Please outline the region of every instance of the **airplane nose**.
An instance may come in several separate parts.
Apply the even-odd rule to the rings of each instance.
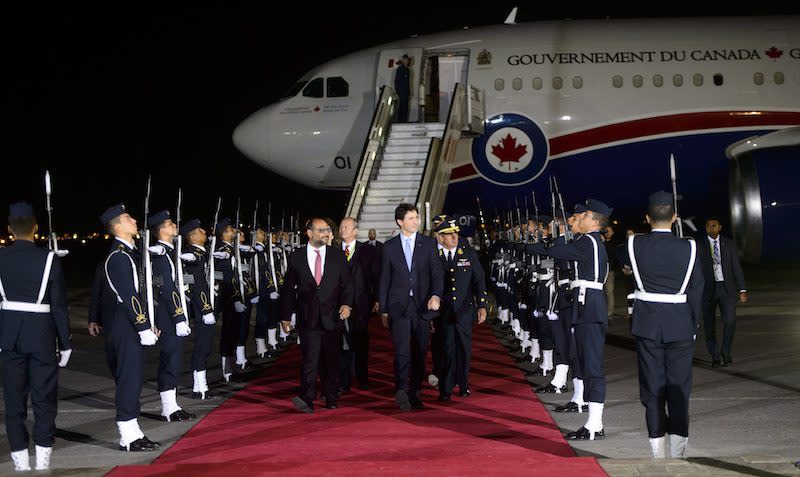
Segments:
[[[270,108],[262,108],[240,123],[235,129],[233,135],[233,143],[240,151],[252,160],[266,166],[268,163],[270,155],[269,132],[269,124]]]

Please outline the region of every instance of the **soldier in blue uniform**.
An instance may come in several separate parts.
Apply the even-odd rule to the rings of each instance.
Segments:
[[[651,234],[628,237],[624,263],[632,269],[636,283],[633,315],[631,321],[631,332],[636,338],[638,359],[640,398],[646,410],[647,429],[653,457],[666,458],[667,433],[669,435],[670,454],[673,459],[686,457],[689,421],[689,398],[691,389],[694,342],[698,325],[702,315],[702,299],[704,280],[695,242],[680,239],[672,234],[671,228],[677,217],[674,209],[672,194],[660,191],[650,195],[646,219],[652,229]]]
[[[130,216],[122,203],[109,208],[100,216],[100,220],[114,237],[111,249],[103,264],[105,278],[102,292],[97,295],[101,298],[100,320],[106,340],[106,358],[116,385],[115,403],[116,407],[116,421],[120,434],[119,449],[125,451],[151,451],[160,444],[145,437],[139,426],[140,404],[139,399],[143,382],[143,346],[154,346],[158,338],[147,314],[147,305],[138,295],[144,289],[140,282],[139,251],[135,249],[134,238],[138,233],[136,220]]]
[[[237,287],[235,291],[240,294],[243,289],[246,296],[240,301],[244,306],[244,310],[238,312],[238,333],[235,352],[237,369],[242,370],[246,369],[249,365],[246,356],[246,345],[250,329],[250,321],[253,305],[257,305],[259,301],[259,295],[257,290],[252,261],[257,251],[249,245],[244,243],[244,233],[237,230],[238,234],[238,242],[241,264],[234,260],[234,266],[236,269],[234,275],[237,285],[239,278],[238,267],[241,267],[241,271],[242,287]]]
[[[153,281],[158,292],[157,299],[158,305],[155,310],[156,327],[160,330],[160,347],[158,377],[158,387],[162,404],[161,418],[168,422],[182,421],[194,419],[196,416],[183,410],[177,402],[177,387],[183,364],[183,347],[184,339],[191,331],[186,314],[182,305],[181,295],[184,291],[178,289],[176,282],[179,269],[175,264],[174,240],[177,235],[177,226],[172,220],[168,210],[162,210],[150,216],[147,221],[147,225],[157,243],[150,247],[152,258]]]
[[[238,283],[234,269],[234,253],[233,242],[236,232],[229,218],[223,218],[218,221],[216,231],[218,241],[216,249],[213,253],[215,261],[215,286],[219,287],[218,296],[218,307],[215,311],[221,315],[222,323],[220,338],[220,351],[222,372],[224,380],[229,381],[232,374],[232,368],[239,331],[240,314],[246,311],[246,307],[241,300]]]
[[[577,229],[583,234],[574,242],[565,244],[557,243],[546,249],[543,243],[529,244],[529,250],[533,253],[545,254],[557,259],[575,261],[577,270],[576,279],[572,284],[574,329],[577,346],[577,355],[584,383],[584,399],[589,405],[589,414],[586,424],[578,430],[567,434],[566,438],[572,440],[590,440],[601,439],[605,436],[602,419],[606,390],[606,381],[603,369],[603,354],[606,332],[608,325],[607,305],[603,287],[607,274],[608,262],[605,248],[599,233],[607,224],[613,210],[601,201],[589,198],[585,205],[587,210],[578,218]]]
[[[30,438],[25,422],[27,415],[27,402],[29,393],[34,413],[33,439],[36,451],[36,470],[48,470],[54,439],[57,408],[58,366],[67,366],[71,352],[68,310],[62,268],[54,253],[41,249],[34,244],[34,235],[38,230],[33,206],[25,202],[10,204],[8,230],[16,239],[11,246],[0,249],[0,352],[2,358],[6,429],[12,460],[17,471],[31,470],[28,450]],[[54,351],[55,347],[60,351],[60,361]]]
[[[439,381],[440,401],[449,401],[454,387],[458,384],[460,397],[468,397],[471,393],[468,380],[471,361],[472,337],[473,324],[475,320],[480,324],[486,320],[488,299],[484,275],[478,256],[474,249],[465,242],[459,242],[459,228],[454,219],[449,217],[436,226],[436,231],[442,239],[442,248],[438,250],[444,272],[444,291],[439,321],[441,329],[443,348],[443,372]]]
[[[209,392],[207,381],[207,361],[211,353],[216,321],[210,301],[210,290],[207,279],[207,271],[208,253],[205,246],[207,239],[206,233],[198,219],[192,219],[181,225],[180,232],[188,246],[182,253],[181,258],[184,264],[185,282],[188,287],[188,312],[194,323],[193,333],[194,343],[191,361],[193,372],[193,383],[192,398],[204,400],[215,397]]]

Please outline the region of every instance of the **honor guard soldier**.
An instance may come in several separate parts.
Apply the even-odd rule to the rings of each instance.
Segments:
[[[606,251],[599,233],[608,224],[608,220],[613,210],[601,201],[589,198],[585,203],[586,211],[578,219],[577,228],[582,234],[579,239],[567,244],[556,243],[546,249],[542,243],[530,245],[530,251],[534,253],[545,254],[557,259],[574,261],[576,265],[576,280],[572,282],[574,329],[577,346],[577,354],[584,380],[584,400],[589,404],[589,414],[586,424],[578,430],[567,434],[566,438],[572,440],[590,440],[601,439],[605,436],[602,419],[606,390],[606,381],[603,369],[603,353],[608,322],[607,305],[603,287],[607,274],[608,264]]]
[[[150,216],[146,222],[152,236],[156,238],[157,243],[149,248],[152,255],[153,280],[157,291],[156,326],[160,331],[160,350],[158,374],[158,387],[162,404],[161,419],[170,422],[194,419],[196,416],[183,410],[177,403],[177,386],[183,363],[183,339],[190,334],[191,330],[188,323],[188,318],[182,306],[181,294],[185,292],[176,286],[178,268],[175,264],[174,240],[177,235],[177,226],[172,220],[169,210],[163,210]]]
[[[636,284],[633,315],[631,322],[631,334],[636,337],[638,360],[640,399],[646,410],[646,421],[653,457],[666,458],[667,433],[669,435],[670,455],[673,459],[686,457],[689,421],[689,398],[691,389],[694,342],[698,325],[702,315],[702,298],[704,282],[696,245],[693,240],[684,240],[673,235],[671,228],[677,217],[674,207],[672,194],[660,191],[650,195],[646,219],[652,229],[651,234],[628,237],[626,263],[632,269]]]
[[[192,219],[181,225],[180,233],[184,236],[188,245],[181,257],[184,264],[185,282],[188,286],[189,305],[187,310],[194,323],[194,345],[192,355],[193,383],[192,398],[205,400],[213,397],[209,392],[207,381],[207,362],[212,350],[212,345],[216,321],[210,298],[211,291],[207,279],[207,271],[208,253],[205,246],[207,239],[206,233],[198,219]]]
[[[34,414],[33,439],[36,451],[36,470],[48,470],[55,437],[57,406],[58,366],[67,366],[71,353],[68,310],[65,287],[61,265],[54,252],[41,249],[34,244],[34,236],[38,228],[33,207],[24,201],[10,205],[8,231],[16,238],[12,245],[0,250],[0,354],[2,358],[6,429],[12,460],[17,471],[31,470],[29,459],[29,434],[25,423],[27,415],[27,401],[30,394]],[[60,359],[53,349],[60,350]]]
[[[449,401],[455,385],[459,385],[459,396],[466,397],[471,394],[468,379],[471,361],[472,335],[473,324],[475,320],[480,324],[486,320],[488,300],[485,282],[484,273],[475,250],[464,241],[459,241],[459,228],[454,219],[449,217],[437,226],[436,231],[442,239],[442,248],[438,251],[444,271],[444,290],[440,315],[440,323],[443,345],[443,372],[439,382],[440,392],[439,401]]]
[[[233,242],[236,232],[231,223],[229,218],[223,218],[218,221],[216,231],[218,241],[217,250],[213,252],[215,263],[215,287],[219,285],[218,300],[219,305],[218,309],[222,319],[222,326],[220,336],[220,350],[223,378],[228,382],[232,374],[232,364],[238,338],[240,313],[242,313],[247,309],[241,300],[239,290],[238,281],[235,276],[234,269],[234,255]]]
[[[99,217],[114,239],[111,249],[103,264],[105,276],[101,297],[114,297],[110,300],[103,298],[100,314],[106,341],[106,357],[116,385],[115,401],[116,407],[116,420],[120,435],[119,449],[125,451],[151,451],[160,444],[145,437],[139,426],[140,404],[139,399],[143,383],[143,346],[154,346],[158,338],[146,313],[147,305],[139,296],[144,287],[140,284],[139,253],[135,248],[134,239],[138,232],[136,220],[130,216],[123,203],[109,208]]]
[[[272,270],[270,266],[270,257],[272,245],[266,245],[267,237],[266,231],[259,227],[254,232],[254,253],[251,268],[254,274],[258,270],[258,279],[255,284],[257,289],[258,297],[256,301],[256,321],[254,331],[256,346],[256,352],[261,358],[273,356],[277,343],[276,334],[277,329],[271,334],[268,347],[268,330],[270,322],[270,318],[274,316],[275,325],[277,326],[278,300],[277,286],[273,281]]]
[[[259,297],[253,273],[252,260],[256,252],[251,246],[244,243],[244,233],[237,230],[238,234],[239,261],[234,260],[234,266],[236,270],[234,274],[237,284],[236,292],[240,297],[243,290],[245,296],[240,300],[244,307],[244,311],[239,311],[238,332],[236,346],[236,365],[239,370],[244,370],[249,364],[246,358],[246,345],[249,334],[250,326],[250,319],[253,306],[259,302]],[[242,285],[238,287],[239,277],[239,268],[241,268],[241,275]]]

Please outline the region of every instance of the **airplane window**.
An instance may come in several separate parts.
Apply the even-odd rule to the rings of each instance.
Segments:
[[[784,82],[784,76],[783,72],[775,72],[774,75],[774,82],[779,85],[782,85]]]
[[[723,83],[724,82],[722,73],[721,74],[718,73],[713,75],[713,81],[716,86],[721,86]]]
[[[677,87],[681,87],[683,84],[683,76],[680,74],[674,74],[673,77],[673,85]]]
[[[532,81],[532,86],[534,90],[540,90],[543,86],[543,82],[542,78],[538,77],[534,77]]]
[[[693,84],[697,87],[698,87],[702,86],[704,82],[704,78],[702,74],[697,73],[693,75]]]
[[[330,77],[326,79],[326,97],[347,97],[349,94],[349,86],[347,82],[341,77]]]
[[[501,91],[505,89],[504,79],[500,78],[497,78],[494,83],[494,87],[496,91]]]
[[[518,90],[522,89],[522,79],[520,78],[514,78],[512,81],[512,88],[517,91],[520,91]]]
[[[287,92],[283,97],[285,98],[292,97],[296,96],[303,88],[308,82],[309,81],[303,80],[294,84]]]
[[[637,88],[638,88],[642,87],[643,83],[643,77],[640,75],[634,75],[633,78],[633,86]]]
[[[764,82],[764,74],[760,72],[756,72],[753,76],[753,80],[756,85],[762,85]]]
[[[303,96],[307,97],[318,98],[323,97],[324,89],[324,82],[323,78],[314,78],[303,90]]]
[[[583,85],[583,80],[581,76],[576,76],[572,78],[573,87],[576,89],[581,89]]]
[[[557,90],[559,90],[561,89],[563,85],[563,81],[561,77],[554,77],[553,80],[553,88]]]
[[[663,76],[659,74],[657,74],[653,76],[653,86],[658,87],[662,87],[663,85]]]
[[[623,80],[622,76],[618,75],[616,75],[612,77],[612,85],[616,88],[621,88],[623,85]]]

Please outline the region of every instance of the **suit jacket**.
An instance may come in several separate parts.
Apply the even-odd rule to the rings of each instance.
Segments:
[[[41,303],[50,305],[50,313],[39,313],[5,310],[0,310],[0,350],[14,350],[20,353],[53,350],[57,337],[59,349],[70,349],[68,306],[60,258],[54,257],[52,263],[45,293]],[[48,252],[29,241],[19,240],[12,245],[0,250],[0,275],[7,300],[32,303],[37,302]]]
[[[487,308],[487,296],[484,274],[477,252],[465,242],[459,242],[451,264],[448,261],[446,249],[439,249],[439,255],[444,271],[445,288],[444,297],[442,297],[442,310],[460,314],[467,314],[475,317],[476,308]]]
[[[384,244],[384,251],[382,259],[380,285],[379,292],[381,313],[388,313],[394,316],[401,316],[405,310],[409,299],[414,300],[419,315],[424,319],[431,319],[439,313],[428,313],[427,302],[432,295],[442,298],[444,281],[443,270],[441,261],[438,257],[438,249],[433,238],[417,233],[412,258],[412,267],[409,272],[402,246],[401,235],[394,236]],[[408,294],[413,290],[413,297]]]
[[[311,329],[322,329],[330,331],[344,329],[344,323],[339,318],[338,310],[341,305],[353,306],[353,285],[344,253],[338,249],[326,245],[325,259],[321,284],[317,285],[307,262],[307,246],[298,249],[289,256],[286,275],[280,296],[281,310],[281,321],[290,321],[292,312],[296,312],[298,331],[302,332]]]
[[[350,275],[352,279],[354,296],[353,309],[350,320],[351,325],[365,324],[371,310],[372,304],[378,301],[378,290],[380,263],[379,253],[376,248],[365,243],[355,241],[354,250],[349,261],[347,261]]]
[[[685,341],[692,340],[702,316],[702,297],[704,280],[698,255],[691,272],[689,282],[686,289],[687,302],[677,304],[636,301],[631,322],[631,333],[635,336],[665,342]],[[679,291],[686,276],[690,255],[690,245],[687,240],[681,239],[668,232],[651,232],[650,234],[637,236],[634,240],[634,254],[645,291],[653,293],[675,294]],[[626,245],[623,264],[631,266],[631,262]]]
[[[738,251],[732,239],[719,235],[719,241],[721,262],[724,281],[724,286],[729,300],[735,301],[740,290],[745,290],[746,288],[743,272],[738,257]],[[703,297],[704,301],[710,301],[713,297],[716,281],[713,269],[713,250],[710,242],[706,234],[702,234],[698,240],[698,257],[701,261],[702,270],[705,280],[705,285]]]

